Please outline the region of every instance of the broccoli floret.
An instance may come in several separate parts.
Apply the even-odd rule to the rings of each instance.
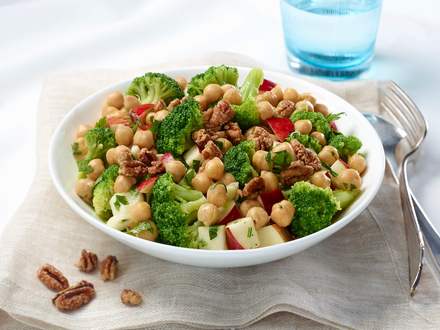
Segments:
[[[323,189],[305,181],[301,181],[294,184],[294,186],[287,192],[288,200],[294,204],[296,210],[294,218],[291,225],[291,230],[296,237],[303,237],[316,232],[330,225],[334,215],[340,208],[339,203],[334,196],[330,188]]]
[[[194,96],[202,94],[205,87],[209,84],[217,84],[221,85],[226,84],[236,85],[239,76],[237,68],[230,67],[223,65],[218,66],[213,66],[209,68],[204,72],[197,75],[193,77],[188,85],[187,91],[189,96]]]
[[[135,78],[128,87],[127,94],[137,97],[142,104],[147,103],[154,103],[162,99],[167,104],[171,101],[177,98],[181,98],[185,95],[177,82],[172,78],[162,73],[157,73],[149,72],[143,76]]]
[[[156,138],[156,146],[159,153],[171,152],[174,156],[179,156],[183,154],[185,150],[189,149],[193,145],[191,136],[193,132],[201,128],[203,124],[202,116],[198,102],[190,98],[185,101],[174,109],[160,124]]]
[[[118,176],[119,167],[116,165],[110,165],[97,180],[93,190],[93,197],[92,204],[96,213],[101,219],[105,221],[109,219],[112,215],[110,200],[114,193],[113,187],[117,176]]]
[[[314,151],[318,153],[321,151],[322,147],[318,140],[312,136],[304,134],[302,134],[298,132],[293,132],[288,138],[287,140],[290,141],[294,139],[303,144],[306,148],[310,148],[314,150]]]
[[[362,146],[361,142],[357,137],[353,136],[346,136],[341,133],[334,135],[330,140],[330,145],[335,147],[338,151],[338,152],[343,158],[347,158],[352,155],[356,153]]]
[[[318,112],[298,111],[299,112],[295,112],[291,115],[290,119],[293,123],[297,121],[298,120],[310,120],[315,131],[318,131],[324,134],[328,141],[331,137],[333,133],[330,124],[327,120],[325,116]]]
[[[240,89],[241,95],[243,101],[241,105],[237,105],[233,106],[235,113],[234,119],[239,125],[242,129],[246,129],[259,124],[260,122],[260,118],[257,106],[255,99],[258,93],[258,89],[261,84],[263,80],[263,71],[258,68],[254,68],[249,72],[242,85]]]
[[[152,201],[153,219],[159,230],[159,241],[166,244],[183,247],[197,248],[201,247],[203,243],[198,240],[197,223],[190,225],[196,219],[197,211],[202,204],[206,203],[206,199],[201,192],[188,188],[182,186],[173,182],[171,174],[163,174],[156,182],[153,188],[152,195]]]
[[[92,160],[97,158],[104,159],[107,151],[111,148],[116,147],[116,142],[115,137],[113,132],[110,128],[106,127],[98,126],[88,131],[85,136],[85,142],[88,150],[86,156],[81,160],[77,161],[79,173],[81,177],[91,172],[92,168],[87,164]]]
[[[234,177],[240,184],[241,188],[251,179],[257,174],[251,163],[252,156],[255,151],[255,143],[252,141],[244,141],[239,144],[229,149],[226,153],[223,160],[225,168],[225,171],[231,173]]]

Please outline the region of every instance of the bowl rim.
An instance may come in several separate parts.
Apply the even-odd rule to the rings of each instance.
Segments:
[[[383,180],[385,169],[385,156],[383,146],[380,139],[375,130],[356,108],[344,99],[325,88],[297,76],[289,76],[286,72],[269,70],[263,68],[264,72],[270,76],[284,76],[288,79],[293,79],[299,81],[305,86],[309,86],[323,94],[336,99],[359,115],[372,133],[371,137],[373,144],[378,147],[379,165],[380,171],[369,189],[362,192],[361,197],[354,202],[356,207],[329,226],[309,235],[286,242],[270,246],[253,249],[231,250],[218,250],[196,249],[174,246],[152,241],[144,240],[120,231],[109,226],[97,217],[86,213],[68,193],[61,183],[56,166],[56,143],[61,137],[61,132],[78,110],[97,97],[121,85],[126,84],[133,79],[124,79],[100,89],[83,99],[69,110],[64,116],[57,126],[51,137],[48,156],[49,170],[52,181],[57,191],[73,211],[93,226],[121,242],[127,243],[132,247],[142,242],[149,251],[154,252],[158,251],[179,254],[185,251],[206,256],[240,256],[247,255],[251,257],[294,246],[301,242],[310,241],[321,236],[325,238],[337,232],[353,220],[368,207],[380,188]],[[171,67],[164,68],[158,71],[168,74],[181,71],[204,70],[211,65],[193,65],[195,66]],[[240,66],[234,66],[240,72],[248,72],[252,67]]]

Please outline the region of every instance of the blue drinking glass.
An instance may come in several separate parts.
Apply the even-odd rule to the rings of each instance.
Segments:
[[[373,58],[376,38],[381,13],[382,0],[280,0],[280,6],[289,67],[302,73],[328,77],[334,79],[343,79],[357,76],[368,68]]]

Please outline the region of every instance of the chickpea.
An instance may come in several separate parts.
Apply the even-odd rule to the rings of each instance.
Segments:
[[[324,146],[322,150],[319,152],[318,156],[320,160],[329,166],[331,166],[335,161],[339,159],[339,155],[337,150],[335,147],[331,146]]]
[[[209,103],[208,102],[207,98],[203,95],[198,95],[194,97],[194,101],[195,99],[199,104],[201,110],[204,111],[207,109]]]
[[[157,227],[154,222],[150,221],[146,221],[146,230],[144,230],[138,233],[137,236],[138,237],[145,240],[154,241],[157,239],[158,235],[158,231]]]
[[[231,173],[225,173],[221,180],[219,182],[224,184],[227,185],[231,183],[236,182],[235,178],[234,177]]]
[[[260,171],[265,170],[267,171],[271,169],[271,167],[267,160],[267,158],[268,152],[263,150],[259,150],[255,152],[252,158],[252,163],[256,169]]]
[[[277,104],[282,100],[283,100],[284,97],[282,88],[278,85],[276,85],[271,91],[272,94],[276,100]]]
[[[327,141],[326,142],[326,138],[324,134],[320,132],[316,131],[315,131],[310,134],[310,136],[311,136],[318,140],[318,141],[321,145],[325,145]]]
[[[223,99],[224,100],[231,104],[238,105],[242,103],[242,99],[240,94],[239,91],[234,88],[231,88],[224,92]]]
[[[192,186],[197,190],[203,193],[205,193],[209,190],[208,189],[212,183],[211,179],[210,179],[206,173],[202,172],[195,175],[191,182]]]
[[[250,209],[254,207],[261,207],[261,205],[257,200],[253,199],[247,199],[241,203],[239,208],[241,213],[243,217],[245,217]]]
[[[317,112],[318,112],[324,115],[324,116],[328,116],[329,115],[329,111],[327,107],[323,104],[316,104],[314,107],[314,111]]]
[[[129,191],[134,184],[135,184],[136,180],[134,177],[130,177],[121,175],[118,175],[115,181],[114,186],[114,192],[117,193],[124,193]]]
[[[221,158],[215,157],[212,159],[208,160],[205,166],[204,170],[207,175],[210,179],[216,180],[220,180],[223,177],[224,173],[224,165],[220,159]]]
[[[175,79],[179,86],[182,90],[185,90],[187,86],[187,82],[186,78],[185,78],[181,76],[177,77]]]
[[[274,153],[285,151],[286,151],[292,156],[292,160],[295,160],[296,158],[296,157],[291,144],[288,142],[284,142],[273,146],[272,151]]]
[[[297,102],[295,105],[295,111],[305,111],[312,112],[314,111],[314,107],[312,103],[306,100],[304,100]]]
[[[115,138],[118,145],[123,145],[128,146],[132,144],[133,140],[133,132],[131,128],[127,126],[123,125],[119,125],[116,127],[115,134]]]
[[[158,121],[162,121],[168,116],[169,112],[170,111],[164,110],[160,110],[154,113],[154,120]]]
[[[331,180],[329,176],[327,176],[326,171],[318,171],[311,176],[310,181],[313,184],[319,187],[324,188],[329,188],[331,184]]]
[[[312,130],[312,125],[311,121],[306,119],[307,120],[298,120],[294,123],[295,131],[300,133],[308,135]]]
[[[84,137],[87,132],[91,129],[90,125],[88,125],[80,124],[76,132],[76,137],[79,138]]]
[[[138,159],[140,151],[140,147],[137,145],[135,144],[134,143],[130,149],[131,154],[134,159]]]
[[[213,204],[219,207],[223,206],[227,201],[227,193],[226,186],[221,183],[211,185],[207,192],[207,198],[208,202]]]
[[[279,182],[277,177],[273,172],[269,171],[261,171],[261,172],[260,176],[263,178],[265,185],[265,191],[267,191],[267,192],[275,190],[279,188]]]
[[[110,148],[106,153],[106,158],[107,162],[109,165],[116,164],[117,162],[117,155],[116,148]]]
[[[356,170],[361,174],[365,171],[366,167],[366,163],[365,159],[362,155],[358,154],[355,154],[350,157],[349,158],[348,163],[349,167],[354,169]]]
[[[270,118],[273,117],[274,113],[274,108],[272,104],[270,102],[266,101],[262,101],[257,103],[257,107],[259,114],[259,116],[261,120],[265,120]]]
[[[124,98],[122,93],[118,92],[112,92],[107,96],[106,101],[107,105],[110,106],[120,109],[124,106]]]
[[[232,146],[232,144],[228,139],[224,138],[219,138],[215,140],[217,142],[220,149],[223,153],[226,153]]]
[[[112,116],[118,114],[119,111],[120,110],[112,106],[106,106],[102,109],[101,114],[103,117],[107,117]]]
[[[114,152],[115,162],[116,164],[120,164],[124,161],[131,160],[131,149],[124,145],[119,145],[121,146],[116,147]]]
[[[165,168],[166,172],[172,175],[175,182],[179,182],[184,176],[186,171],[186,168],[184,164],[180,161],[176,160],[171,160],[173,161],[170,161],[165,164]]]
[[[361,182],[362,180],[358,171],[354,170],[356,169],[345,169],[339,173],[339,175],[333,180],[337,188],[348,190],[355,188],[359,189],[361,186]]]
[[[92,195],[93,187],[95,183],[96,182],[88,178],[85,179],[80,179],[76,182],[75,189],[76,194],[82,199],[86,202],[90,204],[92,200]]]
[[[145,117],[145,123],[148,125],[152,125],[155,119],[155,113],[153,112],[149,112]]]
[[[214,224],[219,220],[219,216],[220,216],[218,208],[213,204],[209,203],[204,203],[206,204],[201,205],[197,213],[197,219],[201,222],[206,226],[209,226]]]
[[[219,84],[208,84],[204,89],[203,94],[207,100],[208,105],[209,104],[218,100],[223,96],[223,91]]]
[[[225,84],[221,86],[221,88],[225,94],[226,92],[227,91],[231,89],[236,89],[235,86],[234,86],[230,84]]]
[[[130,221],[130,225],[133,226],[137,224],[142,221],[149,220],[151,219],[151,210],[150,206],[147,202],[143,201],[141,201],[129,206],[128,213]]]
[[[145,148],[149,149],[153,147],[154,143],[154,139],[153,134],[150,130],[144,130],[138,129],[134,135],[133,140],[133,144],[137,145],[141,148]]]
[[[297,102],[299,99],[299,93],[293,88],[286,88],[284,92],[284,98],[285,100],[289,100],[293,102]]]
[[[300,100],[304,100],[308,101],[314,106],[316,103],[316,98],[314,97],[309,93],[304,93],[300,95]]]
[[[292,203],[286,200],[284,200],[280,202],[273,205],[271,213],[271,218],[273,222],[274,222],[281,227],[286,227],[290,225],[292,221],[295,214],[295,209]]]
[[[276,106],[278,103],[277,96],[269,91],[264,92],[264,93],[257,95],[256,100],[257,103],[259,103],[263,101],[267,101],[274,106]]]
[[[256,229],[262,228],[263,227],[268,224],[270,220],[269,216],[265,210],[261,207],[253,207],[251,208],[250,208],[246,215],[246,217],[251,217],[253,220],[255,224]]]
[[[92,168],[92,172],[87,175],[88,178],[92,180],[95,180],[104,172],[105,168],[103,161],[100,159],[93,159],[87,164]]]
[[[130,95],[126,95],[124,99],[124,108],[128,110],[130,110],[140,105],[140,103],[137,97]]]

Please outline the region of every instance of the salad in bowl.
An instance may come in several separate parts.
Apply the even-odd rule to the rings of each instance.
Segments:
[[[72,152],[77,164],[78,173],[75,192],[107,226],[137,238],[185,248],[216,250],[257,249],[299,239],[323,230],[339,220],[343,213],[363,192],[363,176],[367,171],[367,154],[360,152],[363,142],[354,135],[344,134],[338,130],[338,121],[345,114],[329,107],[309,93],[300,93],[292,86],[283,86],[264,77],[264,72],[258,68],[250,69],[239,85],[239,72],[236,68],[221,65],[212,67],[189,78],[167,76],[163,73],[149,72],[131,81],[125,89],[108,93],[100,109],[96,109],[96,122],[79,124],[72,140]]]

